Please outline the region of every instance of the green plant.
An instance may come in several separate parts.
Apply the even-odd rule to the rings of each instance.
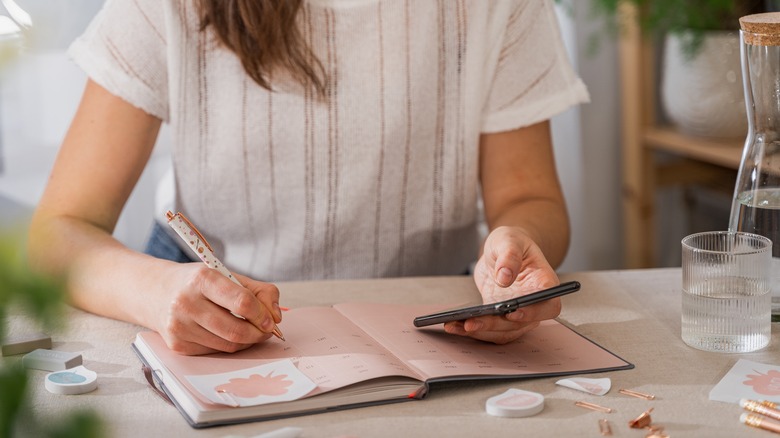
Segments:
[[[0,340],[5,339],[6,324],[11,313],[24,315],[40,325],[46,332],[55,332],[63,326],[62,313],[65,300],[64,288],[61,283],[35,273],[29,269],[25,261],[22,241],[17,236],[0,230]],[[29,404],[26,395],[31,382],[27,371],[18,358],[4,358],[0,364],[0,437],[10,437],[18,433],[25,436],[60,437],[96,437],[101,435],[100,421],[93,412],[75,412],[66,418],[57,420],[41,417]]]
[[[640,11],[637,23],[641,31],[648,35],[659,33],[667,33],[682,37],[684,50],[691,57],[695,56],[701,45],[705,32],[716,30],[739,30],[739,17],[746,15],[777,10],[778,0],[591,0],[591,18],[604,21],[606,31],[613,32],[620,29],[621,19],[621,4],[628,4]],[[574,0],[555,0],[559,3],[569,4]]]

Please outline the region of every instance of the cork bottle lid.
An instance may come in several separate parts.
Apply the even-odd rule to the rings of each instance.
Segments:
[[[744,37],[746,43],[751,45],[768,46],[780,46],[780,12],[769,12],[744,16],[739,19],[741,29],[745,32]]]

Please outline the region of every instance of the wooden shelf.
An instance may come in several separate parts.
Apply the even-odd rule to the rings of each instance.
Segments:
[[[657,92],[658,80],[656,76],[657,46],[641,32],[636,24],[640,17],[637,9],[632,2],[622,2],[620,15],[624,21],[619,38],[621,102],[623,107],[621,160],[622,166],[622,239],[624,268],[648,268],[660,266],[657,258],[658,234],[656,224],[656,193],[659,188],[673,186],[683,187],[691,185],[716,183],[722,187],[733,184],[740,164],[744,139],[720,140],[685,135],[658,118]],[[659,152],[672,155],[678,159],[660,158]]]
[[[643,140],[646,147],[667,152],[685,157],[735,170],[739,169],[743,148],[744,140],[725,140],[704,138],[684,134],[671,127],[651,127],[647,126],[643,135]]]

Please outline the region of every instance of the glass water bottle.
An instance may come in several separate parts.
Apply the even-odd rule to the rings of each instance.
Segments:
[[[766,13],[746,16],[740,19],[741,57],[745,100],[749,127],[736,183],[730,218],[729,229],[763,235],[772,240],[772,321],[780,321],[780,13]]]

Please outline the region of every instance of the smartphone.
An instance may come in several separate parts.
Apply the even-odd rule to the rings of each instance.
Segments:
[[[416,317],[413,322],[416,327],[422,327],[452,321],[458,321],[480,316],[491,315],[503,315],[514,311],[519,308],[540,302],[545,300],[575,292],[580,289],[580,283],[576,281],[570,281],[551,288],[518,297],[499,302],[455,309],[427,315]]]

